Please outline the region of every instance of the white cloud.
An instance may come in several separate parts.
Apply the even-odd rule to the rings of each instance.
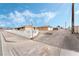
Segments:
[[[0,27],[5,27],[7,25],[3,24],[0,24]]]
[[[0,20],[2,18],[6,18],[6,16],[4,15],[0,15]]]
[[[35,15],[31,12],[32,11],[26,10],[22,13],[22,15],[27,16],[31,16],[31,17]]]
[[[9,14],[10,18],[14,19],[14,21],[19,22],[23,22],[27,20],[28,22],[31,18],[33,21],[33,18],[36,18],[34,17],[39,18],[45,17],[43,18],[47,19],[45,21],[46,24],[48,22],[56,16],[56,13],[54,12],[44,12],[37,14],[30,12],[32,11],[27,10],[23,12],[14,11],[16,12],[14,14],[12,13]]]
[[[13,22],[24,22],[25,20],[21,13],[20,13],[17,11],[16,10],[14,14],[12,13],[9,14],[9,18],[12,19]]]
[[[75,13],[77,16],[79,14],[79,10],[78,9]]]
[[[42,12],[37,14],[30,12],[32,11],[27,10],[23,12],[14,11],[16,12],[12,13],[11,13],[6,16],[7,15],[0,15],[1,16],[0,19],[3,18],[5,18],[11,20],[13,22],[15,23],[13,24],[17,23],[21,23],[19,24],[23,23],[21,24],[26,23],[31,20],[34,20],[34,18],[40,18],[38,19],[44,18],[45,22],[44,20],[44,23],[47,23],[56,16],[56,13],[54,12]],[[9,22],[9,24],[10,24],[10,23]]]
[[[27,10],[24,12],[23,11],[23,15],[30,17],[29,16],[32,18],[35,17],[40,18],[45,17],[46,21],[45,19],[45,23],[47,23],[56,16],[56,13],[54,12],[44,12],[37,14],[31,12]]]

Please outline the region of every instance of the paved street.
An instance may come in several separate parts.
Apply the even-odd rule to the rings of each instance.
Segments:
[[[51,36],[50,34],[42,33],[45,34],[35,39],[37,41],[45,43],[52,46],[56,46],[57,47],[66,49],[71,50],[78,51],[79,53],[79,34],[71,34],[71,32],[67,30],[64,30],[60,29],[59,31],[51,32]],[[40,33],[40,35],[41,35],[41,34]]]
[[[40,32],[37,37],[36,37],[32,40],[22,36],[15,34],[5,31],[1,31],[2,36],[1,34],[1,36],[3,51],[3,55],[6,56],[45,56],[43,55],[47,56],[45,55],[50,56],[77,56],[78,55],[79,57],[79,34],[71,34],[70,31],[61,29],[57,31],[40,31]],[[0,45],[1,47],[1,43]],[[0,51],[2,51],[1,49]]]
[[[36,42],[36,41],[30,40],[25,38],[25,37],[22,37],[11,33],[5,32],[6,31],[2,32],[3,35],[4,35],[5,38],[2,39],[4,40],[4,44],[3,45],[4,45],[4,49],[3,50],[4,50],[4,54],[5,56],[8,56],[8,55],[13,55],[13,56],[16,56],[17,55],[17,56],[27,56],[27,55],[32,56],[35,55],[35,56],[40,55],[41,56],[42,55],[43,56],[43,55],[50,55],[51,56],[51,55],[59,55],[60,54],[60,48],[54,47],[48,45],[40,42]],[[6,39],[5,39],[6,38]]]

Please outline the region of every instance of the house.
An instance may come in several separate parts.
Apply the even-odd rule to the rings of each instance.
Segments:
[[[79,26],[74,26],[74,31],[75,33],[79,33]]]
[[[20,27],[16,28],[13,29],[17,30],[24,30],[26,28],[24,27]]]
[[[15,28],[17,30],[53,30],[53,28],[49,26],[46,26],[34,27],[30,25],[26,26]]]
[[[16,28],[14,29],[17,30],[32,30],[34,28],[30,25],[26,26],[24,26]]]
[[[34,27],[35,30],[48,30],[48,27],[46,26],[43,26],[39,27]]]
[[[24,30],[30,30],[34,29],[34,27],[30,25],[26,26],[25,26]]]
[[[39,27],[34,27],[34,29],[42,31],[40,30],[53,30],[53,28],[49,26],[41,26]]]
[[[63,27],[59,26],[55,27],[53,27],[53,30],[56,30],[63,29]]]

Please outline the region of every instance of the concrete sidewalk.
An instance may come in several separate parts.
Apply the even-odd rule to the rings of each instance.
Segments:
[[[3,43],[4,50],[3,51],[4,51],[4,56],[79,56],[79,52],[76,51],[74,50],[70,50],[65,48],[63,49],[61,46],[61,45],[58,47],[58,46],[53,45],[53,44],[58,44],[58,43],[56,43],[56,42],[59,42],[59,45],[60,43],[62,44],[64,41],[61,40],[65,40],[62,38],[62,35],[64,35],[64,34],[67,35],[67,34],[70,34],[68,32],[64,32],[64,30],[63,30],[63,33],[62,30],[61,31],[55,32],[54,36],[53,36],[54,38],[58,36],[55,36],[55,35],[57,35],[57,33],[58,33],[58,35],[60,35],[60,38],[61,38],[60,42],[58,40],[57,38],[55,40],[57,40],[56,42],[55,41],[50,41],[50,39],[48,39],[48,41],[49,43],[52,43],[52,44],[45,43],[45,42],[48,42],[44,38],[41,38],[41,41],[38,41],[38,40],[29,40],[26,38],[25,37],[22,37],[11,33],[9,33],[5,31],[2,32],[4,36],[4,37],[2,36],[3,37],[3,41],[4,43]],[[50,38],[50,36],[53,37],[50,35],[49,37],[47,35],[46,33],[48,32],[45,33],[44,31],[44,34],[46,34],[45,36],[47,36],[48,38]],[[7,39],[7,41],[4,40],[4,37]],[[61,35],[59,33],[62,32]],[[44,39],[44,40],[42,40],[42,39]],[[41,36],[39,37],[40,38]],[[43,35],[42,36],[43,37]],[[43,34],[43,33],[42,33]],[[54,36],[55,36],[55,37]],[[43,41],[43,42],[42,42]],[[44,42],[45,41],[45,42]],[[52,43],[53,42],[53,43]],[[76,44],[76,43],[75,43]],[[63,46],[64,46],[64,45]]]
[[[26,37],[27,38],[32,38],[36,37],[39,33],[39,31],[37,30],[27,30],[23,31],[15,30],[5,30],[8,32],[15,34]]]
[[[3,54],[2,47],[1,35],[1,32],[0,35],[0,56],[4,55]]]

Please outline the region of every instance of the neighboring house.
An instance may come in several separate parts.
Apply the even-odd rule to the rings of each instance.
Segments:
[[[25,27],[19,27],[17,28],[13,28],[16,30],[25,30]]]
[[[43,26],[37,27],[33,27],[30,25],[26,26],[17,28],[14,29],[19,30],[53,30],[53,28],[48,26]]]
[[[74,31],[75,33],[79,33],[79,26],[74,26]]]
[[[52,26],[48,26],[48,30],[53,30],[53,27]]]
[[[58,30],[63,28],[59,26],[58,26],[57,27],[53,27],[53,30]]]
[[[15,28],[15,30],[30,30],[34,29],[31,25],[27,25],[29,26],[26,26]]]
[[[35,30],[48,30],[48,27],[46,26],[43,26],[39,27],[34,27]]]
[[[39,27],[34,27],[34,29],[39,30],[53,30],[53,28],[49,26],[41,26]]]
[[[56,27],[54,27],[53,30],[58,30],[58,28]]]
[[[35,28],[30,25],[27,26],[25,26],[24,30],[33,30]]]

